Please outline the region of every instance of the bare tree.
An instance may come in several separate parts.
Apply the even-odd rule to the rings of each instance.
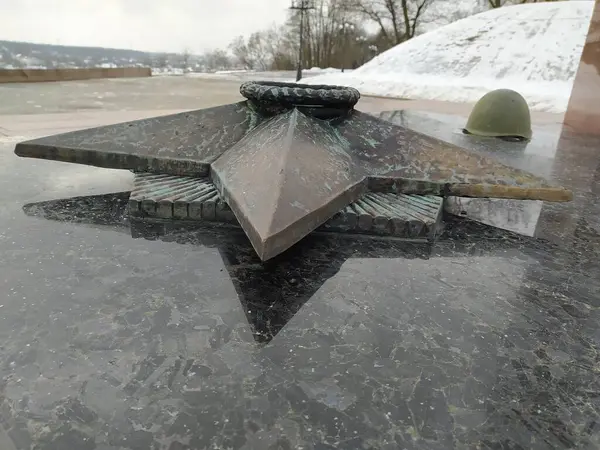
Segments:
[[[230,44],[229,48],[238,62],[248,69],[255,70],[268,70],[272,63],[274,56],[277,51],[277,47],[278,37],[276,29],[271,29],[251,34],[246,42],[243,37],[239,36]]]
[[[420,28],[427,8],[434,2],[443,0],[314,0],[311,4],[315,7],[305,13],[303,33],[302,58],[305,67],[356,67],[368,61],[378,53],[415,35]],[[288,70],[293,69],[297,61],[299,49],[299,14],[292,12],[284,26],[255,33],[245,39],[240,36],[231,43],[229,49],[239,64],[249,69],[262,70]],[[365,22],[365,17],[379,24],[379,31],[374,34],[368,32],[361,24]]]
[[[459,6],[453,0],[312,0],[313,8],[306,12],[303,28],[302,60],[305,67],[355,67],[364,63],[376,55],[431,28],[445,25],[485,9],[496,8],[512,4],[534,3],[562,0],[479,0],[479,5]],[[254,33],[247,38],[237,37],[228,47],[234,58],[229,57],[225,51],[219,50],[207,53],[200,58],[205,69],[214,70],[230,68],[236,62],[247,69],[260,70],[291,70],[296,66],[299,50],[299,14],[291,12],[287,22],[282,26]],[[367,32],[368,28],[359,25],[366,22],[377,24],[377,33]],[[188,52],[184,52],[184,65],[187,65]],[[430,8],[435,3],[437,8]]]
[[[186,71],[189,67],[190,56],[191,56],[189,48],[185,48],[182,53],[181,56],[181,68]]]
[[[156,54],[153,63],[154,67],[159,68],[166,68],[168,65],[168,56],[166,53]]]
[[[229,48],[233,55],[239,63],[243,66],[248,69],[253,69],[253,62],[250,56],[250,52],[243,36],[237,36],[229,46]]]
[[[267,70],[270,66],[273,53],[273,49],[269,42],[269,30],[264,32],[256,32],[249,36],[248,43],[248,48],[256,70]]]
[[[298,53],[298,29],[293,27],[292,20],[289,20],[282,26],[272,29],[269,35],[269,41],[271,45],[272,53],[270,70],[291,70],[296,68]]]
[[[206,70],[223,70],[228,69],[232,67],[232,62],[230,58],[224,50],[216,50],[204,54],[202,59],[203,59],[205,66]]]
[[[152,56],[150,55],[146,55],[142,60],[142,62],[143,66],[152,68],[154,63]]]
[[[306,12],[304,23],[304,39],[302,51],[302,59],[305,67],[340,67],[353,65],[362,58],[354,54],[361,51],[365,48],[364,43],[357,38],[367,34],[358,24],[361,18],[358,14],[346,7],[347,0],[314,0],[312,9]],[[287,41],[291,40],[293,49],[298,52],[298,41],[299,19],[298,15],[292,15],[288,23],[289,29]]]
[[[426,11],[436,0],[349,0],[348,7],[361,15],[365,18],[374,22],[378,25],[380,35],[391,45],[396,45],[415,36],[421,23],[423,16]]]
[[[421,20],[421,29],[416,33],[418,34],[455,22],[488,9],[487,4],[488,0],[480,0],[477,2],[463,2],[457,3],[456,0],[436,0],[435,7],[427,9]]]

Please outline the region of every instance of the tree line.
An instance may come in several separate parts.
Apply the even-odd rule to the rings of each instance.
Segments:
[[[307,8],[303,22],[303,32],[302,59],[304,68],[318,67],[355,68],[365,63],[380,53],[433,28],[441,26],[485,10],[516,4],[545,2],[562,0],[473,0],[472,5],[459,9],[456,0],[296,0]],[[263,71],[270,70],[292,70],[296,68],[299,52],[300,11],[291,9],[285,24],[256,32],[247,37],[237,36],[227,49],[220,49],[207,53],[201,57],[201,65],[204,70],[221,70],[235,68]],[[182,64],[186,68],[189,63],[189,52],[184,52]]]

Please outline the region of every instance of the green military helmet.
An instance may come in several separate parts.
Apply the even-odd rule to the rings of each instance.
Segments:
[[[531,139],[532,134],[530,110],[526,101],[518,92],[508,89],[498,89],[487,93],[476,103],[470,115],[464,131],[472,135],[506,138],[525,139]]]

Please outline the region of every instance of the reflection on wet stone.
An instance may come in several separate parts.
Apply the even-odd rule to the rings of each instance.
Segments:
[[[17,155],[149,173],[159,187],[169,174],[185,177],[209,177],[217,192],[211,197],[190,178],[182,178],[164,187],[156,201],[146,198],[131,204],[137,213],[151,217],[169,215],[194,219],[216,220],[219,200],[225,202],[247,235],[260,259],[266,261],[285,251],[354,203],[363,200],[357,212],[358,228],[379,234],[392,232],[389,217],[379,214],[381,206],[362,196],[368,191],[397,195],[451,196],[540,200],[562,202],[571,200],[572,193],[535,175],[428,135],[353,109],[360,96],[356,89],[331,86],[316,87],[272,82],[248,82],[239,87],[247,102],[63,134],[19,143],[15,150]],[[408,220],[413,235],[423,235],[421,222]],[[395,203],[383,198],[383,207]],[[189,203],[186,215],[182,202]]]
[[[415,243],[312,233],[299,245],[263,264],[243,233],[212,225],[142,224],[127,219],[127,194],[117,194],[28,204],[17,228],[5,227],[0,273],[9,274],[18,294],[0,309],[2,346],[0,415],[12,443],[42,449],[200,449],[204,448],[265,449],[499,449],[598,448],[599,440],[598,318],[598,249],[588,242],[593,232],[575,235],[572,245],[560,245],[448,216],[446,230],[437,243]],[[52,255],[53,262],[35,271],[43,255]]]

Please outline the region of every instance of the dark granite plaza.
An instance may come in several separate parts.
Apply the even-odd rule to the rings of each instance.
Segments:
[[[447,213],[445,232],[435,244],[311,234],[298,245],[262,264],[242,232],[215,226],[194,229],[130,221],[127,209],[132,173],[15,157],[16,136],[0,137],[0,422],[0,448],[50,450],[70,448],[86,450],[199,449],[592,449],[600,447],[599,416],[600,257],[598,187],[600,163],[597,151],[600,141],[563,133],[558,124],[537,125],[531,144],[503,155],[515,165],[573,190],[575,197],[570,203],[489,203],[470,206],[487,225]],[[454,116],[424,116],[388,113],[386,117],[423,132],[423,123],[434,138],[467,140],[490,151],[490,142],[458,134],[460,120]],[[532,233],[515,233],[502,228],[516,229],[525,214]],[[28,138],[53,132],[21,133]]]

